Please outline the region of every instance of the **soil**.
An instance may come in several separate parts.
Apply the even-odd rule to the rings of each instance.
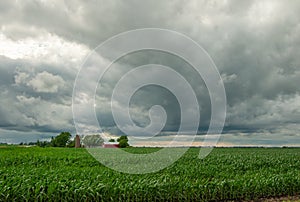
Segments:
[[[292,196],[278,197],[268,198],[264,198],[257,200],[252,200],[249,202],[292,202],[297,201],[295,202],[300,202],[300,195],[296,196]]]

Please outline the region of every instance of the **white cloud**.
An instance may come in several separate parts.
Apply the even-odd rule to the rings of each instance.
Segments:
[[[19,85],[22,84],[26,84],[28,80],[29,76],[30,75],[24,72],[16,72],[15,77],[14,75],[15,84]]]
[[[224,83],[230,83],[237,79],[237,75],[235,74],[228,75],[226,74],[222,74],[221,76]]]
[[[84,57],[88,54],[89,50],[86,45],[76,43],[68,41],[56,35],[48,33],[44,33],[38,36],[21,39],[13,40],[9,38],[0,32],[0,55],[2,55],[12,59],[23,59],[30,60],[53,64],[74,63],[80,63]]]
[[[249,21],[254,24],[257,25],[263,25],[263,23],[267,23],[273,20],[278,14],[278,1],[274,0],[265,0],[263,1],[259,1],[255,2],[249,10],[248,15]]]
[[[64,85],[64,81],[60,76],[56,75],[54,75],[45,71],[44,72],[38,73],[34,78],[29,81],[27,85],[32,87],[36,92],[54,93],[58,92],[59,88],[62,88]]]

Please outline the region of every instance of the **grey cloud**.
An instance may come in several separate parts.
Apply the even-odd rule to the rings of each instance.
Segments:
[[[240,1],[235,0],[227,1],[130,1],[123,2],[119,1],[54,1],[48,2],[37,1],[1,1],[0,5],[1,17],[0,21],[1,33],[15,41],[27,38],[35,38],[49,34],[60,37],[69,42],[93,48],[106,39],[121,32],[144,27],[155,27],[171,29],[185,34],[203,46],[212,57],[222,75],[227,94],[228,110],[225,132],[254,134],[252,144],[256,140],[255,132],[263,129],[275,135],[279,130],[281,135],[298,133],[296,129],[291,129],[291,124],[299,124],[300,64],[299,52],[300,42],[300,17],[299,13],[300,5],[298,1],[283,2],[270,0]],[[17,130],[58,130],[65,124],[67,129],[72,127],[70,110],[73,82],[82,60],[71,62],[73,58],[64,54],[56,60],[51,53],[42,58],[21,59],[15,60],[1,57],[0,77],[1,95],[1,127],[13,127]],[[125,72],[134,67],[148,63],[164,64],[173,68],[187,78],[193,87],[200,103],[201,113],[200,129],[205,131],[210,119],[210,102],[207,90],[203,82],[188,65],[175,58],[157,53],[142,53],[125,57],[107,72],[101,85],[98,89],[96,98],[97,104],[96,110],[98,119],[105,129],[115,131],[113,118],[109,109],[110,105],[109,99],[115,84]],[[136,93],[132,100],[132,118],[137,124],[144,125],[149,124],[148,109],[155,104],[161,104],[169,114],[165,131],[176,131],[180,118],[178,104],[172,95],[163,89],[155,87],[147,87]],[[96,85],[88,80],[94,75],[86,75],[86,85],[92,87]],[[52,106],[55,113],[44,111],[48,106]],[[52,53],[58,55],[63,50],[58,50]],[[13,103],[17,106],[7,107],[8,103]],[[35,104],[25,103],[33,100]],[[84,55],[89,50],[85,49]],[[63,111],[62,115],[57,111]]]
[[[97,46],[102,40],[120,32],[125,31],[129,28],[153,27],[168,20],[169,16],[172,16],[174,11],[172,8],[180,6],[169,2],[148,1],[144,2],[133,0],[128,2],[116,1],[106,2],[108,1],[81,1],[79,0],[70,2],[66,1],[60,1],[44,2],[36,0],[38,1],[27,1],[8,3],[2,5],[6,10],[1,22],[4,26],[8,21],[16,27],[20,24],[25,28],[21,30],[26,30],[25,27],[34,27],[31,29],[43,28],[51,33],[55,33],[65,38],[78,41],[88,44],[92,47]],[[13,33],[17,28],[10,29],[6,30],[6,34],[12,38],[22,37],[24,35],[24,31]],[[159,8],[164,8],[164,12],[161,12]],[[140,9],[132,9],[137,7]],[[31,33],[29,29],[29,34]]]
[[[24,60],[15,60],[3,57],[2,56],[0,65],[1,77],[0,89],[1,89],[0,111],[1,115],[0,122],[1,128],[7,132],[5,133],[11,133],[8,131],[23,131],[25,137],[20,139],[26,139],[27,133],[53,132],[54,134],[62,130],[69,130],[74,132],[71,110],[71,98],[72,84],[68,87],[64,85],[64,89],[59,82],[64,82],[63,77],[70,83],[72,83],[75,75],[64,74],[62,70],[59,77],[43,71],[39,72],[40,67],[42,70],[46,67],[42,64],[34,63]],[[55,83],[53,85],[61,87],[57,89],[50,85],[49,87],[41,85],[43,92],[37,92],[29,86],[29,82],[39,78],[38,75],[46,76],[46,78],[40,78],[42,82],[46,82],[47,78],[54,79]],[[51,66],[50,71],[56,70]],[[57,90],[54,94],[53,89]],[[19,136],[22,133],[18,133]],[[16,140],[18,142],[17,137]]]

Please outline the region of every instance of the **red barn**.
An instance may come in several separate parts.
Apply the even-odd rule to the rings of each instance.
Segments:
[[[107,142],[109,143],[104,143],[103,146],[105,148],[119,148],[119,144],[117,143],[111,142]]]

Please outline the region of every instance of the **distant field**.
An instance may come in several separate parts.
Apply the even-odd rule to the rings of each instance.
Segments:
[[[217,148],[206,158],[202,160],[197,158],[199,149],[192,148],[178,161],[174,165],[156,173],[140,175],[132,175],[119,173],[103,166],[98,162],[84,149],[52,148],[29,148],[7,147],[0,149],[0,201],[43,200],[52,201],[70,200],[77,201],[97,201],[101,200],[108,201],[114,200],[141,201],[178,201],[187,200],[194,201],[225,200],[248,200],[286,196],[296,196],[300,194],[300,148],[273,149],[253,148]],[[129,151],[136,153],[144,153],[156,150],[148,148],[130,148]]]

